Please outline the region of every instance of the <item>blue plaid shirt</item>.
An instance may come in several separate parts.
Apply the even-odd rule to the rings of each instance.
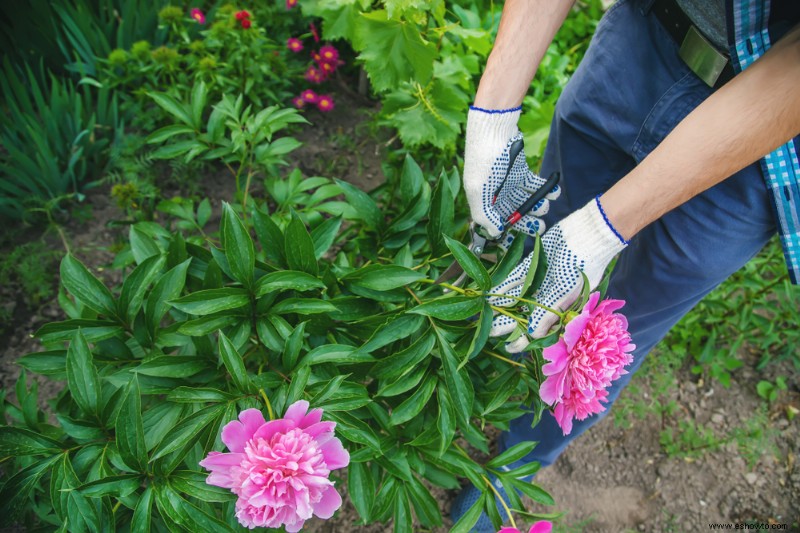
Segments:
[[[748,67],[769,49],[773,40],[800,20],[800,2],[792,0],[727,0],[728,28],[731,56],[734,69],[737,73]],[[772,196],[774,211],[792,284],[800,284],[800,163],[798,159],[799,136],[776,149],[761,160],[763,175]]]

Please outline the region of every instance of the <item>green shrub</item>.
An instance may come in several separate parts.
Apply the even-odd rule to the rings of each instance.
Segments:
[[[61,281],[68,294],[60,300],[70,319],[45,325],[36,334],[49,349],[21,357],[20,364],[29,371],[67,382],[63,391],[49,404],[56,421],[38,409],[34,389],[18,391],[19,407],[6,403],[4,409],[15,425],[0,428],[0,452],[8,477],[0,492],[3,520],[21,517],[46,529],[99,529],[102,523],[118,529],[151,524],[151,529],[238,530],[228,496],[205,485],[198,463],[210,449],[220,449],[220,428],[245,408],[266,406],[278,413],[299,398],[323,408],[350,452],[349,495],[364,522],[383,522],[393,517],[397,531],[411,531],[412,510],[422,528],[441,524],[440,512],[427,487],[457,488],[463,475],[486,493],[481,501],[499,521],[487,480],[490,473],[541,503],[553,501],[540,487],[515,479],[538,468],[537,464],[506,473],[500,468],[531,450],[533,442],[515,447],[483,466],[468,455],[464,442],[487,454],[490,444],[481,430],[487,423],[503,429],[532,403],[540,414],[543,408],[537,397],[541,360],[514,362],[487,342],[493,312],[483,296],[494,278],[504,277],[521,256],[523,238],[490,273],[459,243],[444,237],[465,228],[455,224],[453,206],[459,187],[458,173],[441,174],[433,187],[413,160],[408,158],[395,189],[394,202],[380,207],[371,196],[346,183],[294,174],[286,181],[272,181],[269,201],[257,207],[251,200],[247,218],[239,216],[233,206],[225,205],[219,233],[208,233],[209,207],[177,201],[163,208],[179,220],[172,229],[144,221],[130,228],[130,246],[120,252],[115,267],[125,269],[121,287],[109,288],[71,255],[61,262]],[[442,296],[442,288],[431,282],[452,260],[452,252],[479,281],[466,290]]]

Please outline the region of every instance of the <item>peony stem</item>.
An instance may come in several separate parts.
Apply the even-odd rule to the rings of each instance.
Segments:
[[[556,315],[563,320],[565,316],[565,313],[556,310],[552,308],[546,306],[535,301],[520,297],[517,297],[505,294],[487,294],[486,296],[490,297],[503,298],[510,298],[520,302],[532,305],[540,308]]]
[[[459,287],[450,284],[444,283],[437,283],[441,286],[460,294],[464,294],[465,290]],[[416,280],[422,283],[436,284],[435,280],[427,278],[422,278],[424,279]]]
[[[429,264],[448,257],[452,255],[452,253],[449,253],[437,258],[432,258],[427,260],[420,264],[410,268],[412,269],[410,270],[416,270],[420,268]]]
[[[259,391],[267,407],[270,420],[275,420],[275,417],[273,409],[269,400],[264,390],[263,389],[259,389]]]
[[[506,513],[509,518],[512,527],[516,529],[516,525],[510,509],[502,497],[497,489],[490,481],[486,476],[481,476],[484,481],[490,489],[494,492],[495,496],[500,502]]]
[[[494,352],[488,351],[484,352],[488,354],[491,356],[508,363],[512,365],[520,367],[525,368],[525,365],[516,361],[514,361]]]
[[[516,316],[503,307],[494,306],[490,306],[492,310],[499,313],[509,317],[513,319],[523,326],[527,326],[527,320]]]

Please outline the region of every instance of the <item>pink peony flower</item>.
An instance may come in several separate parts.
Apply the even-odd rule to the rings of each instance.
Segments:
[[[296,53],[302,51],[304,48],[301,40],[293,37],[287,40],[287,46],[291,51]]]
[[[334,110],[334,103],[333,98],[329,95],[318,95],[317,99],[316,104],[319,110],[323,112],[328,112]]]
[[[551,522],[546,520],[542,520],[537,522],[532,525],[528,533],[551,533],[553,527]],[[512,527],[504,527],[497,533],[521,533],[521,531],[516,528]]]
[[[635,347],[627,330],[627,320],[623,315],[614,313],[625,304],[622,300],[604,300],[598,304],[600,293],[596,292],[591,294],[581,313],[566,324],[564,334],[555,344],[544,349],[543,356],[550,363],[543,365],[543,373],[547,377],[540,387],[540,397],[545,403],[555,404],[554,415],[565,436],[571,432],[573,419],[582,420],[605,409],[602,403],[606,402],[607,393],[606,388],[615,380],[625,373],[624,367],[633,362],[631,352]]]
[[[248,409],[240,413],[238,421],[232,421],[223,428],[221,438],[231,452],[225,453],[213,451],[199,464],[211,472],[207,479],[208,484],[228,488],[237,495],[236,516],[242,525],[249,528],[261,527],[276,528],[285,526],[287,532],[296,533],[312,515],[325,519],[330,518],[343,502],[329,477],[332,470],[343,468],[349,464],[349,454],[334,435],[335,422],[321,422],[322,409],[309,410],[308,401],[297,401],[288,408],[284,418],[266,422],[261,412],[256,409]]]
[[[195,20],[198,24],[205,24],[206,19],[204,14],[201,10],[197,8],[194,8],[190,10],[190,17]]]

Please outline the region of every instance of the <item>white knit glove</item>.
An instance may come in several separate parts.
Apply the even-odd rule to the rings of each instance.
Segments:
[[[542,305],[560,312],[569,308],[581,293],[583,282],[581,271],[585,274],[592,290],[599,284],[610,261],[628,244],[609,222],[597,197],[555,225],[541,239],[548,266],[545,278],[532,299]],[[523,335],[505,347],[511,353],[521,352],[529,343],[528,337],[537,338],[545,337],[558,319],[556,315],[539,307],[534,307],[528,321],[527,336]],[[509,275],[502,283],[492,289],[492,293],[519,297],[531,264],[531,253]],[[501,336],[512,332],[517,324],[511,317],[498,314],[493,321],[491,336]],[[497,306],[510,306],[518,303],[512,298],[490,297],[490,304]]]
[[[504,223],[546,180],[532,173],[527,164],[523,148],[522,135],[516,127],[522,107],[505,110],[486,110],[471,106],[468,115],[466,133],[463,182],[473,221],[484,228],[491,237],[497,237],[505,230]],[[561,189],[557,186],[527,214],[514,225],[514,229],[530,235],[544,232],[545,224],[538,218],[549,212],[549,200],[557,199]],[[508,234],[501,246],[508,246],[513,238]],[[495,199],[495,192],[502,183],[503,187]]]

